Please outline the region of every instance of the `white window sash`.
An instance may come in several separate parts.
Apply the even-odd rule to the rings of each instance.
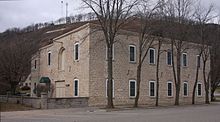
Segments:
[[[168,81],[167,84],[167,95],[168,97],[172,97],[173,95],[173,82],[172,81]],[[169,91],[168,84],[171,84],[171,96],[169,96],[168,89]]]
[[[153,48],[149,48],[149,64],[155,64],[156,60],[156,50]],[[153,57],[153,62],[150,62],[151,59],[150,55],[151,49],[153,51],[154,59]]]
[[[136,85],[136,80],[129,80],[129,96],[131,98],[135,98],[137,93],[136,94],[137,90],[137,85],[136,87],[137,83]],[[130,96],[132,94],[130,93],[131,87],[131,82],[134,82],[135,84],[135,96]]]
[[[134,45],[129,45],[129,58],[129,62],[133,62],[132,63],[136,62],[136,46]],[[134,61],[132,61],[130,60],[131,58],[131,47],[135,48],[134,49]]]
[[[149,96],[151,97],[155,97],[156,95],[156,85],[155,81],[149,81]],[[154,96],[151,96],[151,83],[154,83]]]

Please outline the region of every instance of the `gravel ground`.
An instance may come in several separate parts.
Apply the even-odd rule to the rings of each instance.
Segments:
[[[220,103],[213,103],[209,105],[197,105],[179,106],[163,107],[147,109],[147,108],[130,109],[125,108],[115,110],[110,112],[105,112],[107,111],[103,109],[93,108],[80,108],[62,109],[40,110],[23,111],[9,112],[5,112],[1,113],[1,122],[220,122]]]

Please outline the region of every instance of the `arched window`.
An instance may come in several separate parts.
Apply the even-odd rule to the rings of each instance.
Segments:
[[[51,64],[51,51],[48,51],[48,66],[52,65]]]
[[[79,60],[79,50],[80,46],[79,48],[79,43],[75,43],[74,46],[74,60],[77,61]]]
[[[65,61],[65,57],[64,52],[65,52],[65,48],[62,47],[59,52],[58,57],[58,69],[60,70],[64,70]]]

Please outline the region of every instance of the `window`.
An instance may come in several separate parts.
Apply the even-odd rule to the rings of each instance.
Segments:
[[[48,66],[52,65],[51,64],[51,52],[49,50],[48,55]]]
[[[199,83],[197,85],[197,96],[202,96],[202,85],[203,84]]]
[[[64,70],[64,68],[65,66],[64,67],[65,61],[65,57],[64,59],[65,54],[64,53],[65,49],[63,48],[61,48],[58,55],[58,69],[60,70]]]
[[[168,81],[167,84],[167,96],[169,97],[173,96],[173,85],[171,81]]]
[[[182,56],[182,66],[186,67],[187,65],[187,53],[183,53]]]
[[[197,55],[197,67],[201,68],[200,67],[201,63],[200,59],[200,55]]]
[[[133,45],[129,45],[129,61],[132,62],[136,62],[136,47]]]
[[[156,84],[155,86],[155,81],[150,81],[149,84],[149,96],[154,97],[155,95],[155,88]]]
[[[134,80],[129,80],[129,96],[132,97],[136,97],[136,81]]]
[[[149,63],[151,64],[155,64],[155,49],[154,48],[150,48],[149,51]]]
[[[114,60],[114,51],[115,53],[114,49],[115,51],[114,45],[113,43],[112,52],[112,60]],[[108,58],[108,49],[106,45],[106,61]]]
[[[172,65],[172,52],[173,51],[169,50],[167,52],[167,63],[168,65]]]
[[[183,94],[184,96],[188,96],[188,82],[184,82],[183,85]]]
[[[74,96],[79,96],[79,81],[80,80],[76,79],[74,81]]]
[[[34,60],[34,69],[37,69],[37,60]]]
[[[74,60],[77,61],[79,60],[79,43],[76,43],[74,46]]]
[[[112,97],[114,97],[114,80],[112,80],[113,85],[112,88],[113,88],[112,91]],[[106,97],[108,97],[107,91],[108,79],[106,79]]]

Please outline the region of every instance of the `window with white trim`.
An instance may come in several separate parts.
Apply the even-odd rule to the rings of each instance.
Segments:
[[[200,67],[201,63],[201,59],[200,55],[195,56],[197,57],[197,67],[201,68]]]
[[[185,81],[183,84],[183,94],[184,96],[188,96],[188,82]]]
[[[202,96],[202,83],[198,83],[197,86],[197,96]]]
[[[79,81],[80,80],[76,79],[74,81],[74,96],[79,96]]]
[[[129,97],[136,97],[136,80],[129,80]]]
[[[136,62],[136,46],[132,45],[129,45],[129,61],[132,62]]]
[[[155,49],[153,48],[149,48],[149,63],[151,64],[155,64]]]
[[[116,96],[114,94],[114,85],[115,87],[114,83],[115,85],[114,80],[112,80],[112,97]],[[106,79],[106,88],[105,86],[106,90],[106,97],[108,97],[107,91],[108,92],[107,90],[108,86],[108,79]]]
[[[51,51],[49,51],[48,54],[47,59],[48,57],[48,66],[52,65],[51,64]]]
[[[74,46],[74,60],[77,61],[79,60],[79,50],[80,46],[79,48],[79,43],[75,43]]]
[[[167,65],[172,65],[172,52],[173,51],[169,50],[167,52]]]
[[[155,81],[149,81],[149,96],[154,97],[155,97],[155,92],[156,94],[155,90],[156,92],[156,86]]]
[[[187,65],[187,53],[182,53],[182,66],[186,67]]]
[[[168,97],[172,97],[173,95],[173,85],[172,81],[168,81],[167,84],[167,95]]]

